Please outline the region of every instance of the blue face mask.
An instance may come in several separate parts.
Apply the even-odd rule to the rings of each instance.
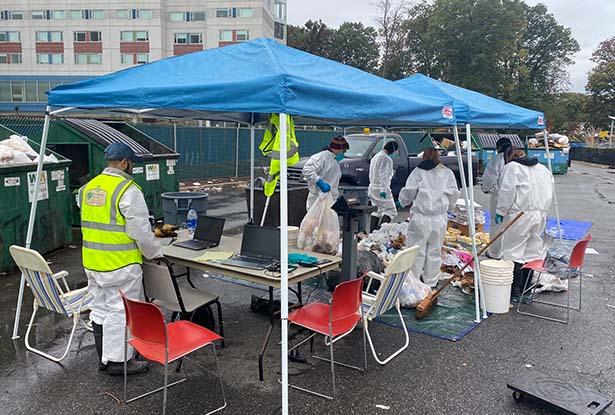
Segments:
[[[399,157],[399,153],[396,152],[392,154],[389,154],[389,157],[394,160],[398,159]]]
[[[339,153],[335,155],[335,159],[339,162],[343,160],[345,157],[344,153]]]

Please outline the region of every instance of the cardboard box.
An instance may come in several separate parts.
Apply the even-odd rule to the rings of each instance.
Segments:
[[[450,228],[457,229],[461,231],[461,235],[466,236],[471,236],[470,234],[469,225],[465,224],[461,224],[456,222],[450,221],[448,221],[448,228]],[[477,224],[476,227],[476,232],[484,232],[484,225],[482,224]]]

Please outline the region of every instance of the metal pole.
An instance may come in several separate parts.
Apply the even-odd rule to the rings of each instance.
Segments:
[[[254,168],[255,160],[255,149],[254,151],[255,143],[255,127],[253,121],[250,126],[250,213],[249,211],[250,222],[253,222],[254,218],[254,184],[255,176]]]
[[[46,109],[42,136],[39,153],[39,158],[37,166],[33,195],[29,218],[25,247],[29,249],[31,246],[36,215],[40,185],[40,180],[44,163],[45,152],[48,135],[50,120],[50,113],[51,109],[48,105]],[[21,277],[17,303],[12,339],[17,339],[18,337],[19,323],[25,285],[25,279],[23,273]]]
[[[611,119],[610,137],[610,146],[612,149],[613,143],[613,135],[615,119]]]
[[[466,182],[465,168],[464,167],[462,157],[462,150],[459,137],[458,127],[455,125],[453,130],[455,143],[458,166],[464,197],[466,211],[469,211],[470,201],[468,188]],[[475,300],[476,314],[475,321],[480,323],[480,318],[479,299],[476,295]],[[477,292],[477,285],[475,280],[475,292]],[[470,216],[468,212],[468,218]],[[470,227],[470,224],[467,225]]]
[[[553,187],[553,197],[556,214],[557,227],[559,238],[561,243],[563,243],[563,236],[561,228],[559,210],[556,190],[555,187],[555,181],[552,169],[551,156],[549,148],[548,139],[548,132],[545,128],[544,135],[545,153],[549,170],[551,172]]]
[[[239,147],[240,129],[240,125],[238,122],[236,131],[236,135],[235,162],[235,177],[237,178],[239,175]]]
[[[177,152],[177,124],[175,121],[173,124],[173,149],[176,154]]]
[[[280,255],[281,281],[280,285],[281,293],[281,361],[282,383],[282,415],[288,415],[289,411],[288,402],[288,298],[288,227],[287,202],[288,198],[287,183],[287,116],[283,113],[279,113],[281,145],[280,150]]]
[[[477,303],[476,302],[477,312],[478,312],[479,302],[483,311],[483,319],[487,318],[486,308],[484,298],[484,294],[480,272],[480,265],[476,245],[475,236],[476,232],[474,211],[474,198],[473,167],[472,149],[471,130],[471,125],[468,123],[466,127],[467,153],[468,173],[468,181],[470,205],[467,206],[471,237],[472,241],[472,249],[474,260],[475,292]],[[476,322],[480,322],[480,318],[478,318]]]

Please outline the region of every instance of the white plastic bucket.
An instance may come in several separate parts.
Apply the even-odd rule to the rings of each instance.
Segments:
[[[514,265],[511,261],[485,260],[480,262],[481,280],[484,292],[486,311],[497,314],[503,314],[508,312],[509,308]]]

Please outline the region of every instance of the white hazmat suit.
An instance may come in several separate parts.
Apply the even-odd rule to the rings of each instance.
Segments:
[[[124,338],[125,316],[124,307],[118,290],[123,291],[128,298],[140,300],[144,299],[142,279],[142,270],[140,264],[132,264],[120,269],[109,272],[99,272],[85,269],[88,280],[88,291],[94,297],[91,306],[90,319],[95,323],[103,326],[103,344],[102,363],[124,362]],[[126,234],[135,241],[143,256],[148,259],[163,257],[162,247],[153,234],[149,220],[149,214],[143,194],[137,186],[132,185],[124,192],[119,202],[119,210],[126,220],[125,228]],[[131,177],[119,169],[106,168],[104,173],[124,177]],[[128,358],[132,357],[132,350],[129,346]]]
[[[497,154],[488,164],[482,177],[481,191],[490,194],[490,239],[493,240],[496,234],[500,231],[501,225],[495,222],[499,189],[499,181],[502,170],[505,164],[504,153],[503,152]],[[501,238],[493,243],[488,249],[488,253],[491,258],[499,259],[502,256],[501,251]]]
[[[334,200],[337,200],[339,193],[339,182],[341,178],[341,169],[334,153],[329,150],[324,150],[311,156],[303,167],[302,174],[304,179],[308,184],[309,193],[306,204],[306,210],[308,210],[322,192],[316,184],[320,179],[329,184],[331,188],[330,192]]]
[[[400,192],[399,199],[401,206],[406,206],[412,203],[410,211],[410,222],[408,226],[409,243],[418,245],[420,249],[413,266],[412,271],[416,277],[422,276],[423,282],[433,288],[437,285],[441,262],[441,248],[446,233],[448,217],[447,212],[452,210],[456,203],[459,193],[456,180],[453,171],[441,164],[428,170],[420,167],[413,170],[408,178],[404,188]]]
[[[369,180],[368,195],[373,206],[378,208],[377,212],[371,214],[380,218],[385,215],[392,219],[397,215],[397,211],[391,189],[391,183],[394,173],[394,162],[384,149],[379,152],[371,159],[369,173]],[[386,193],[386,197],[382,198],[380,193]]]
[[[502,258],[523,264],[544,257],[544,246],[542,235],[545,229],[547,217],[553,198],[553,177],[546,167],[538,163],[536,159],[521,159],[522,162],[512,161],[504,166],[501,175],[497,207],[497,213],[504,217],[503,226],[521,211],[525,213],[502,237]]]

